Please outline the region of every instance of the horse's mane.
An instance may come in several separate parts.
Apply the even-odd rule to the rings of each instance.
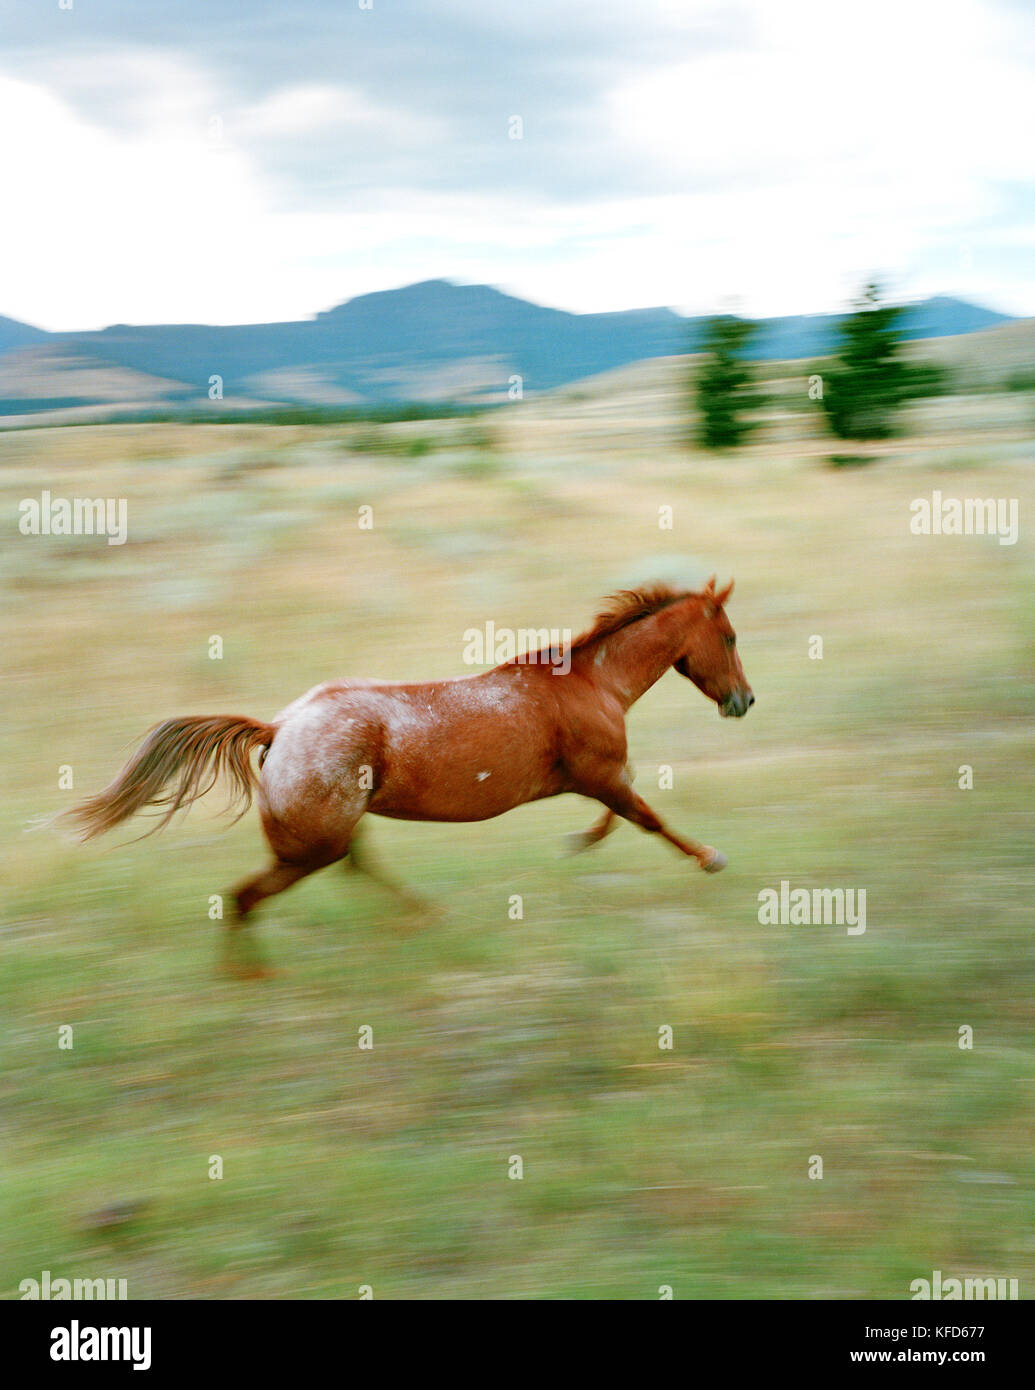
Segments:
[[[652,615],[673,604],[691,596],[692,591],[677,590],[665,583],[655,583],[638,588],[617,591],[602,601],[602,607],[591,625],[569,644],[568,651],[572,653],[601,638],[609,636],[638,620]],[[535,664],[540,652],[527,652],[506,661],[504,665]]]
[[[593,623],[572,642],[570,649],[573,651],[603,637],[610,636],[634,622],[657,613],[663,609],[690,596],[691,592],[678,590],[665,583],[655,583],[640,588],[617,591],[603,600],[602,606]]]

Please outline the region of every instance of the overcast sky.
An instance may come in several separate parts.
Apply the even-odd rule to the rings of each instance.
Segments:
[[[115,322],[244,322],[308,317],[356,294],[440,276],[489,283],[544,304],[583,311],[666,304],[693,313],[731,307],[757,315],[841,309],[867,274],[879,273],[898,298],[954,293],[1012,313],[1035,314],[1035,195],[1032,190],[1035,5],[1016,0],[366,0],[0,0],[0,139],[3,143],[0,312],[51,329],[83,329]]]

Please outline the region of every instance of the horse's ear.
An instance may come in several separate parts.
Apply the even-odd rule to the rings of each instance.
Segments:
[[[707,582],[703,591],[704,595],[711,597],[715,592],[715,587],[717,575],[713,574]]]
[[[734,586],[734,582],[732,579],[725,589],[715,595],[715,602],[718,607],[724,605],[732,593]]]

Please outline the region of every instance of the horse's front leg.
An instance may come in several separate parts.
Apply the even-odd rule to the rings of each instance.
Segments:
[[[659,834],[686,855],[695,858],[703,871],[713,873],[720,871],[728,862],[725,856],[715,848],[681,837],[670,830],[653,810],[632,788],[626,781],[622,780],[588,793],[603,803],[610,811],[649,832]],[[597,829],[602,822],[592,828]]]

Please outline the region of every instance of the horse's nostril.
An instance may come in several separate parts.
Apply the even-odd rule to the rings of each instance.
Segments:
[[[746,707],[749,708],[755,703],[755,698],[752,692],[748,692],[746,700]]]

